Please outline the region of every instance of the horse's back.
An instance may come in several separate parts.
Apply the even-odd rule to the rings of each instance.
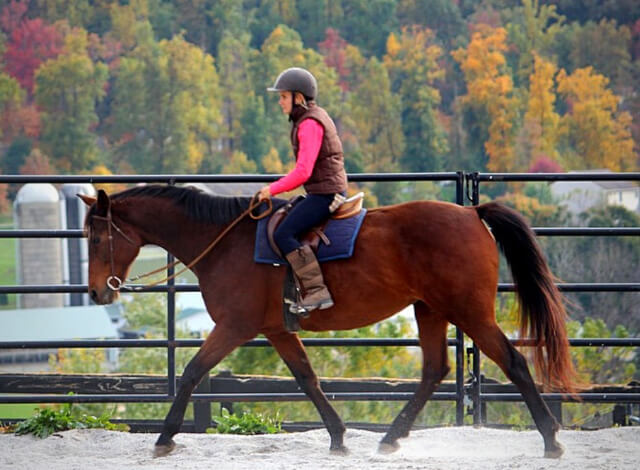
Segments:
[[[456,303],[451,299],[473,296],[474,280],[480,279],[483,285],[497,284],[497,251],[493,240],[474,209],[436,201],[417,201],[377,208],[369,211],[363,223],[352,258],[323,264],[326,279],[337,305],[323,313],[324,318],[304,323],[303,329],[343,329],[361,326],[386,317],[417,301],[423,301],[436,310],[447,309]],[[480,301],[489,303],[489,297]]]

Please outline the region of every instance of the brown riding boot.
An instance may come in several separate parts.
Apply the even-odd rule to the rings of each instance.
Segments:
[[[287,254],[286,258],[290,264],[300,284],[304,294],[299,304],[293,304],[290,309],[292,313],[303,314],[315,309],[326,309],[332,307],[334,303],[328,290],[324,282],[321,268],[313,252],[309,246],[303,246]]]

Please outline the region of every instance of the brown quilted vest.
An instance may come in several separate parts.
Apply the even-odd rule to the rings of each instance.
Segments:
[[[343,150],[341,142],[338,136],[336,127],[333,121],[324,109],[311,102],[308,110],[301,114],[299,118],[294,121],[291,133],[291,140],[296,161],[298,156],[299,144],[297,136],[298,126],[303,120],[311,118],[321,124],[324,130],[323,141],[314,168],[310,177],[303,186],[308,193],[325,194],[347,192],[347,177],[344,168]]]

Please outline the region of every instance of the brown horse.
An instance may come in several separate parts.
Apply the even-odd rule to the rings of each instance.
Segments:
[[[459,326],[504,372],[519,389],[544,440],[545,457],[558,457],[564,452],[555,435],[560,426],[540,396],[523,356],[515,349],[496,323],[494,308],[498,278],[498,243],[510,265],[522,311],[521,332],[535,340],[535,365],[544,382],[558,390],[571,390],[573,369],[569,354],[562,300],[530,227],[519,214],[495,202],[467,208],[448,203],[423,201],[371,209],[366,216],[352,258],[323,263],[325,278],[336,305],[299,321],[303,329],[315,331],[353,329],[381,321],[413,303],[423,357],[423,369],[420,385],[381,441],[379,451],[388,452],[398,449],[398,439],[407,436],[418,413],[450,369],[447,356],[447,324]],[[198,278],[204,300],[215,326],[185,370],[155,448],[156,455],[164,455],[174,448],[173,436],[179,432],[189,398],[204,374],[240,345],[263,333],[290,369],[298,383],[316,407],[330,435],[330,451],[347,452],[342,440],[346,428],[320,387],[298,335],[287,331],[283,324],[281,298],[286,269],[253,262],[256,222],[245,216],[192,270]],[[97,199],[81,197],[90,207],[85,223],[89,244],[89,293],[94,302],[107,305],[117,297],[117,291],[143,244],[158,244],[186,264],[195,259],[223,229],[249,207],[251,198],[214,197],[193,189],[164,186],[137,187],[110,196],[100,190]]]

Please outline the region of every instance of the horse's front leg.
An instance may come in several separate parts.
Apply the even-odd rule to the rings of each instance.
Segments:
[[[268,339],[292,372],[298,384],[311,400],[318,411],[330,435],[331,441],[330,452],[345,455],[348,451],[342,442],[346,428],[335,410],[320,387],[318,379],[310,364],[307,354],[298,336],[287,331],[276,335],[266,335]]]
[[[154,456],[158,457],[166,455],[175,447],[172,437],[179,432],[184,419],[184,415],[190,398],[193,391],[208,371],[216,365],[237,347],[250,339],[239,335],[231,329],[217,325],[209,335],[200,349],[186,367],[180,381],[177,393],[169,412],[164,420],[163,429],[155,445]]]

